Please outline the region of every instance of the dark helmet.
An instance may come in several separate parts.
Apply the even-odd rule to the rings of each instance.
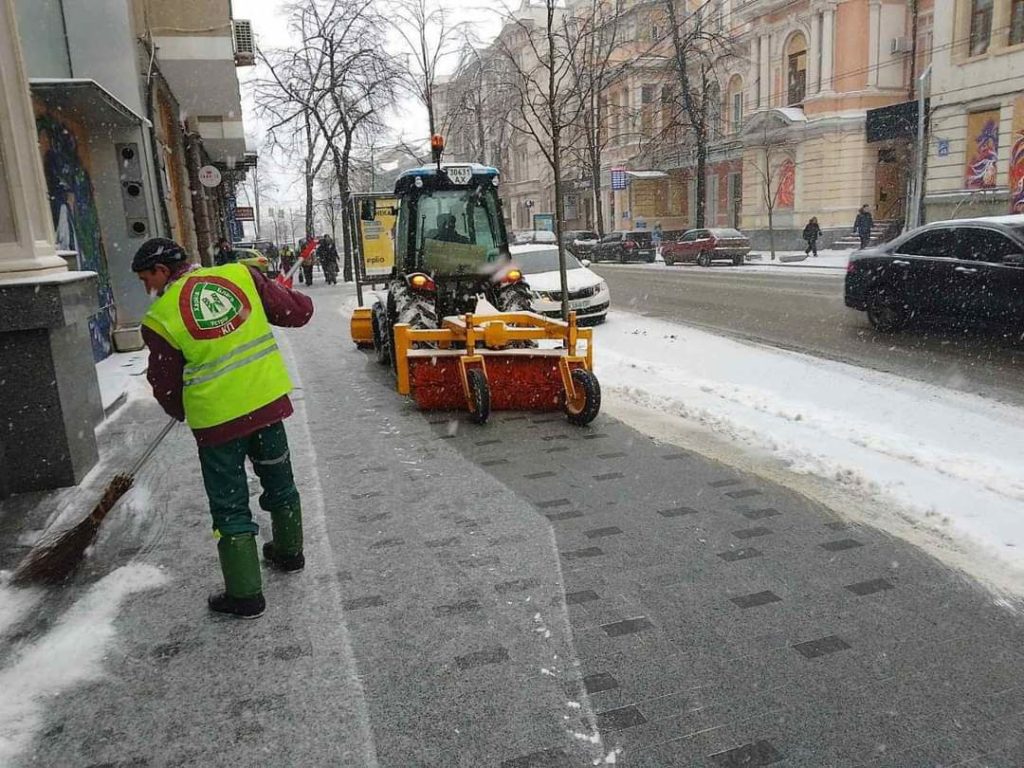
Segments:
[[[137,273],[154,267],[160,264],[171,266],[178,264],[186,260],[186,254],[182,246],[167,238],[153,238],[146,241],[135,254],[131,264],[132,271]]]

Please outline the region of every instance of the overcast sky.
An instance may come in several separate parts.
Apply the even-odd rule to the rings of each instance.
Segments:
[[[240,82],[246,132],[250,148],[260,153],[260,177],[272,183],[278,189],[269,191],[263,183],[261,206],[285,207],[300,209],[304,204],[300,161],[274,155],[262,146],[263,128],[255,113],[255,107],[248,83],[260,75],[258,66],[238,69]],[[292,42],[289,37],[286,18],[278,0],[233,0],[234,18],[252,20],[258,45],[264,48],[276,48],[288,46]],[[450,9],[453,21],[471,23],[479,39],[486,41],[496,35],[500,27],[499,2],[487,9],[456,0],[439,0],[440,4]],[[426,112],[418,102],[408,99],[396,106],[396,119],[391,123],[401,126],[402,138],[426,139]],[[381,137],[384,142],[397,141],[399,135]],[[445,63],[449,70],[456,64],[453,57]],[[421,131],[414,130],[418,124],[423,126]]]

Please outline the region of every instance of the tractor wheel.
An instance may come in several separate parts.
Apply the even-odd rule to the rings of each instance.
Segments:
[[[532,312],[531,292],[527,284],[522,282],[510,284],[499,289],[496,296],[496,308],[503,312]]]
[[[697,264],[702,267],[711,267],[712,261],[710,254],[702,251],[698,255],[697,260]]]
[[[565,403],[565,410],[569,423],[579,426],[584,426],[590,423],[598,415],[601,404],[601,389],[597,378],[592,372],[581,368],[573,369],[571,374],[577,397]]]
[[[491,408],[489,387],[483,372],[477,368],[467,371],[467,379],[470,391],[471,401],[470,415],[473,422],[482,425],[486,423],[489,417]]]
[[[391,291],[394,302],[395,324],[404,323],[415,329],[433,329],[438,327],[435,303],[433,298],[424,296],[413,291],[403,282],[395,282]]]
[[[378,305],[374,309],[372,317],[373,345],[376,361],[381,365],[388,365],[391,361],[391,354],[390,335],[387,322],[386,311]]]

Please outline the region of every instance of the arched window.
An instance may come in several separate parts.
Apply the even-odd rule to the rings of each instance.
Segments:
[[[791,37],[786,48],[787,60],[787,71],[788,93],[787,105],[796,106],[802,103],[806,94],[807,78],[807,46],[806,39],[800,32]]]
[[[727,111],[729,128],[730,133],[738,133],[742,128],[744,116],[744,104],[743,81],[739,75],[735,75],[730,79],[727,91],[727,101],[725,106]]]

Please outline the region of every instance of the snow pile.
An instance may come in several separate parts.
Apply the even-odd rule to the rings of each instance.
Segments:
[[[890,375],[782,350],[743,343],[682,326],[616,311],[607,325],[598,329],[595,341],[597,371],[605,391],[651,410],[681,418],[747,448],[768,452],[791,471],[818,476],[831,485],[840,484],[859,496],[896,505],[903,518],[991,554],[1016,571],[1016,584],[1024,584],[1024,483],[1018,462],[1024,453],[1024,410]]]
[[[164,574],[155,567],[141,564],[122,567],[99,581],[63,615],[48,633],[17,655],[11,665],[0,672],[0,765],[9,765],[18,754],[26,749],[42,723],[42,709],[46,699],[56,696],[73,686],[101,676],[104,655],[115,634],[114,622],[122,602],[131,594],[159,586],[167,580]],[[4,593],[5,603],[10,595]]]

